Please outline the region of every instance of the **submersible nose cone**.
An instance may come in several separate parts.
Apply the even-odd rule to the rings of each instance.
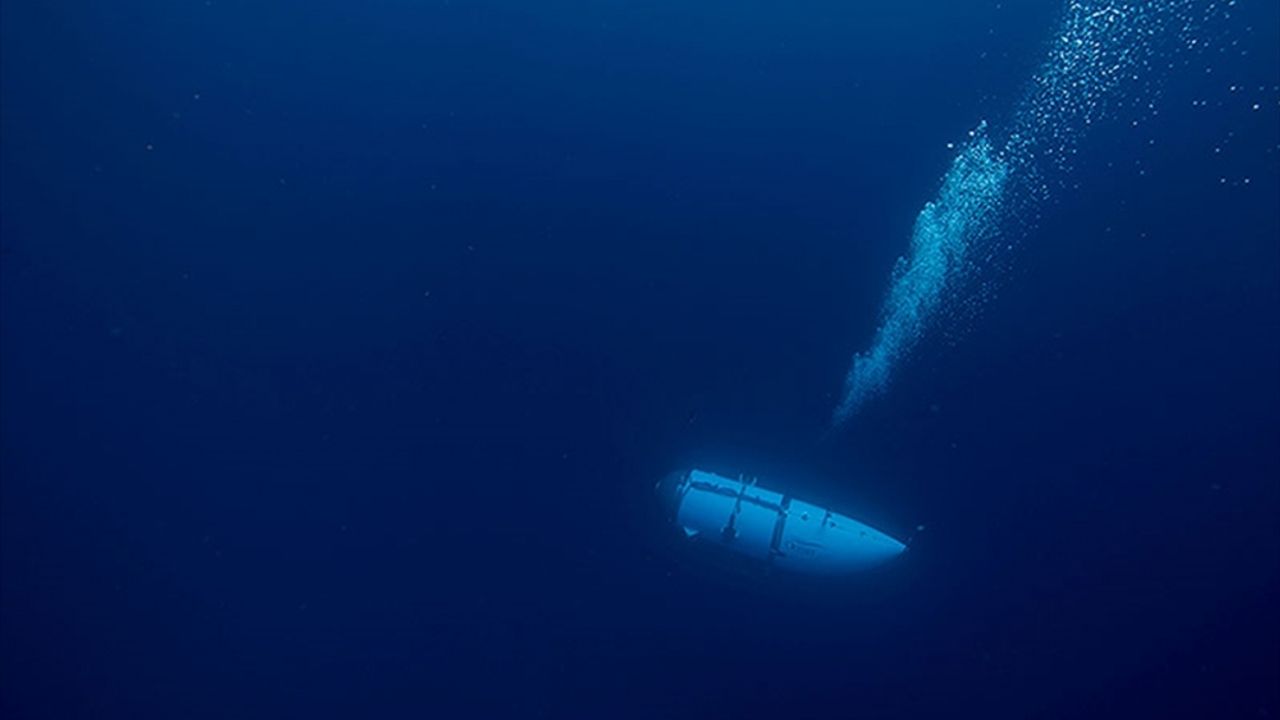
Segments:
[[[879,565],[903,553],[907,545],[866,524],[830,510],[759,486],[754,480],[732,479],[699,470],[672,473],[657,484],[676,522],[688,537],[696,541],[718,546],[757,562],[803,573],[827,574],[851,572]]]

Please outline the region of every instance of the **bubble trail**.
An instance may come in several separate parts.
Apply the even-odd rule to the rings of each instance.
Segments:
[[[926,205],[916,219],[909,257],[899,259],[885,304],[886,311],[869,350],[855,357],[847,378],[843,399],[835,410],[834,420],[837,425],[845,421],[869,398],[883,391],[889,380],[891,368],[914,346],[943,298],[945,289],[966,267],[966,256],[970,248],[996,231],[1008,174],[1007,164],[995,156],[981,126],[974,138],[957,157],[945,177],[937,198]]]
[[[881,320],[868,349],[854,356],[831,421],[834,429],[844,424],[870,400],[885,392],[899,363],[917,346],[934,323],[972,300],[961,293],[971,279],[990,266],[998,254],[995,241],[1009,230],[1009,219],[1022,216],[1047,196],[1049,178],[1068,170],[1080,135],[1103,116],[1125,86],[1135,89],[1125,104],[1135,104],[1143,98],[1144,77],[1151,68],[1166,30],[1172,27],[1187,33],[1192,29],[1191,0],[1149,0],[1137,2],[1082,0],[1069,3],[1047,56],[1014,111],[1007,135],[994,144],[984,122],[972,132],[943,178],[936,198],[924,206],[915,223],[908,253],[897,261],[881,313]]]

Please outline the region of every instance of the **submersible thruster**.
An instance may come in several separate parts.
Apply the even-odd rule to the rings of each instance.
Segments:
[[[733,479],[697,469],[673,472],[658,483],[658,489],[668,506],[673,521],[689,539],[701,543],[711,543],[758,563],[796,572],[816,574],[836,574],[871,568],[895,557],[905,551],[905,544],[874,528],[841,514],[759,486],[754,479]]]

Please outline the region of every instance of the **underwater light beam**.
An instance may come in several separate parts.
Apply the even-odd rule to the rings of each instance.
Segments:
[[[898,364],[911,353],[932,326],[965,300],[962,290],[998,256],[997,240],[1008,229],[1009,221],[1046,197],[1048,175],[1067,170],[1080,133],[1101,117],[1122,85],[1141,89],[1145,70],[1149,69],[1157,41],[1175,21],[1185,33],[1193,26],[1190,10],[1193,0],[1154,0],[1131,2],[1081,0],[1069,3],[1050,51],[1015,111],[1008,135],[994,143],[984,122],[972,132],[942,180],[936,199],[926,204],[916,220],[908,254],[898,259],[870,347],[854,356],[832,419],[832,429],[840,427],[870,400],[886,391]]]

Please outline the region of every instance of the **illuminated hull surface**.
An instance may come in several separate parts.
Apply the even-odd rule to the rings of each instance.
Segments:
[[[713,543],[753,560],[789,571],[817,574],[835,574],[857,571],[881,564],[901,554],[906,546],[901,542],[865,524],[829,510],[759,486],[752,480],[733,479],[696,469],[673,473],[659,483],[659,489],[670,505],[671,517],[689,539],[702,543]]]

